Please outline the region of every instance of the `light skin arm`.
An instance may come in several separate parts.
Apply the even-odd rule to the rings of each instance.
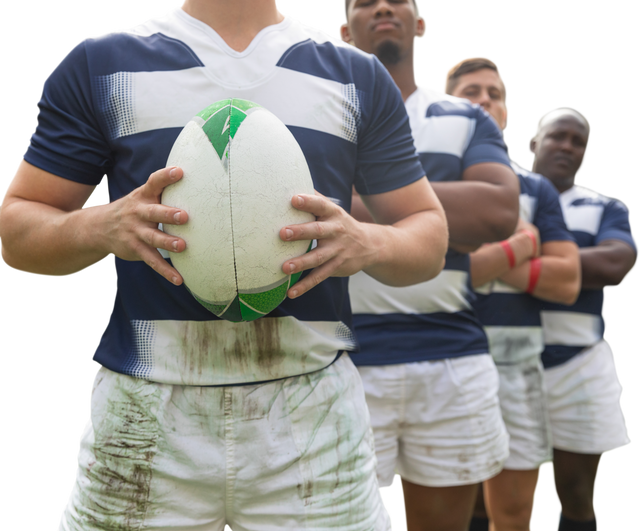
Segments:
[[[182,276],[162,258],[157,248],[180,253],[187,247],[184,241],[158,230],[158,224],[184,224],[189,220],[185,211],[159,204],[163,188],[183,177],[180,168],[165,168],[152,174],[146,183],[126,196],[109,204],[82,209],[93,187],[66,180],[23,162],[8,191],[1,211],[0,226],[3,258],[12,267],[40,274],[63,275],[79,271],[112,253],[125,260],[142,260],[176,286],[182,283]],[[286,274],[314,268],[309,275],[290,289],[290,297],[299,296],[330,276],[347,276],[363,269],[379,280],[396,285],[407,285],[431,278],[443,267],[447,236],[445,219],[440,204],[425,178],[404,188],[378,196],[371,201],[371,208],[382,225],[359,223],[338,206],[322,196],[299,195],[291,200],[295,207],[314,214],[318,221],[283,228],[280,234],[283,240],[318,240],[318,246],[310,252],[283,265]]]
[[[600,289],[610,285],[618,285],[635,264],[637,255],[633,248],[621,240],[604,240],[596,246],[580,248],[580,259],[582,267],[582,289]]]
[[[470,273],[472,285],[475,288],[493,280],[510,271],[510,263],[507,255],[500,242],[496,242],[484,245],[470,255]],[[537,256],[540,250],[538,230],[535,226],[520,220],[517,231],[506,240],[512,249],[516,267]],[[536,244],[534,245],[532,238],[523,230],[527,229],[536,237]]]
[[[364,196],[363,201],[376,223],[367,223],[358,221],[337,205],[320,195],[301,195],[293,197],[292,204],[295,208],[314,214],[317,218],[316,222],[284,227],[279,234],[284,241],[317,239],[318,246],[308,253],[285,263],[282,270],[288,274],[311,269],[310,273],[289,290],[288,296],[292,298],[299,296],[330,276],[348,276],[362,270],[380,282],[394,286],[405,286],[429,280],[440,272],[444,264],[448,236],[444,212],[426,177],[414,183],[386,193]]]
[[[175,252],[182,252],[186,246],[183,240],[166,234],[158,229],[158,224],[182,224],[188,221],[187,212],[159,204],[162,189],[183,177],[179,168],[166,168],[153,173],[145,184],[124,197],[109,204],[88,208],[82,208],[95,187],[67,180],[42,170],[23,160],[7,192],[0,214],[0,231],[3,259],[12,267],[33,273],[63,275],[76,272],[95,263],[111,253],[126,260],[142,260],[175,285],[182,284],[182,276],[162,258],[157,248]]]
[[[550,241],[542,244],[541,267],[539,277],[532,295],[543,300],[569,305],[575,303],[580,291],[580,264],[578,248],[574,242],[566,241]],[[523,264],[504,274],[500,278],[503,282],[525,291],[529,285],[530,275],[530,260]]]

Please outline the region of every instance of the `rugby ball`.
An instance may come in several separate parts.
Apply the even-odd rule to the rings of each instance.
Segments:
[[[313,182],[302,150],[286,126],[272,113],[255,103],[240,99],[227,99],[212,104],[192,119],[179,134],[168,157],[167,165],[183,168],[183,179],[165,188],[161,200],[163,204],[183,209],[189,214],[189,221],[183,226],[167,225],[162,228],[166,233],[183,238],[186,243],[186,251],[170,254],[172,264],[183,276],[184,284],[197,301],[218,317],[235,322],[255,320],[269,313],[283,301],[290,286],[298,280],[300,274],[286,275],[281,269],[285,262],[308,251],[312,245],[310,241],[285,242],[280,239],[279,232],[285,225],[305,223],[315,219],[313,215],[293,208],[290,201],[298,193],[314,194]]]

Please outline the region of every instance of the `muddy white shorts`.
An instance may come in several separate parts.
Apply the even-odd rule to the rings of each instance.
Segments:
[[[457,486],[478,483],[495,475],[501,470],[508,453],[508,436],[502,420],[498,397],[498,373],[489,354],[441,360],[381,366],[359,366],[370,412],[378,460],[378,479],[381,486],[391,485],[395,471],[404,479],[416,484],[433,487]]]
[[[620,404],[620,397],[622,389],[617,377],[612,353],[608,344],[603,340],[562,364],[544,371],[547,394],[547,405],[551,422],[553,448],[576,453],[599,454],[629,443],[626,427]]]
[[[551,429],[544,396],[544,373],[539,354],[512,364],[497,364],[500,379],[499,396],[501,411],[510,438],[509,447],[509,456],[504,465],[505,470],[533,470],[552,458]]]
[[[195,387],[153,383],[100,369],[92,396],[92,418],[81,444],[77,482],[59,528],[65,531],[129,530],[220,531],[227,525],[235,531],[325,530],[386,531],[391,527],[377,488],[372,432],[359,376],[349,357],[345,355],[323,371],[264,384],[229,387]]]

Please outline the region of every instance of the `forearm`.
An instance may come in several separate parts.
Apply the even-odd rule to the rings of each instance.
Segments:
[[[619,284],[634,265],[636,258],[635,253],[631,247],[620,241],[605,241],[600,245],[593,247],[580,248],[580,258],[582,270],[582,289],[602,289],[607,286]]]
[[[530,236],[524,232],[518,232],[502,242],[487,244],[470,254],[470,271],[472,286],[476,288],[501,276],[531,259],[536,254],[536,245]],[[508,246],[511,250],[511,259],[504,245]]]
[[[2,243],[2,255],[7,264],[14,268],[34,273],[53,275],[62,275],[74,273],[104,258],[109,253],[99,246],[101,239],[97,237],[97,229],[101,224],[101,206],[67,212],[45,204],[31,201],[19,200],[3,205],[0,224]]]
[[[372,248],[377,250],[373,253],[371,263],[362,269],[377,280],[391,286],[405,286],[427,281],[435,277],[442,270],[447,246],[447,230],[445,218],[440,210],[429,210],[413,214],[392,225],[362,224]]]
[[[580,291],[580,270],[576,265],[575,261],[572,257],[544,256],[539,257],[539,274],[533,290],[529,294],[543,300],[569,305],[574,303]],[[502,281],[523,291],[527,291],[531,282],[531,260],[530,260],[500,276]]]
[[[485,243],[503,240],[512,234],[516,226],[518,218],[518,189],[511,186],[501,186],[490,183],[475,181],[432,183],[433,188],[441,202],[445,211],[451,240],[459,244],[475,246]]]

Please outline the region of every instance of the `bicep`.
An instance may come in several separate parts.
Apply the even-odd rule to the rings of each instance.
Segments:
[[[55,175],[30,164],[26,161],[22,161],[14,178],[7,191],[3,206],[3,210],[18,202],[25,201],[44,204],[65,212],[81,209],[95,188],[95,186],[75,182]]]
[[[462,176],[462,181],[472,181],[483,182],[499,186],[504,188],[517,196],[519,195],[519,185],[517,177],[511,168],[504,164],[493,162],[485,162],[472,165],[464,170]]]
[[[413,214],[424,211],[442,211],[442,207],[428,180],[424,177],[408,185],[385,193],[361,196],[364,203],[376,222],[380,224],[393,224]]]

